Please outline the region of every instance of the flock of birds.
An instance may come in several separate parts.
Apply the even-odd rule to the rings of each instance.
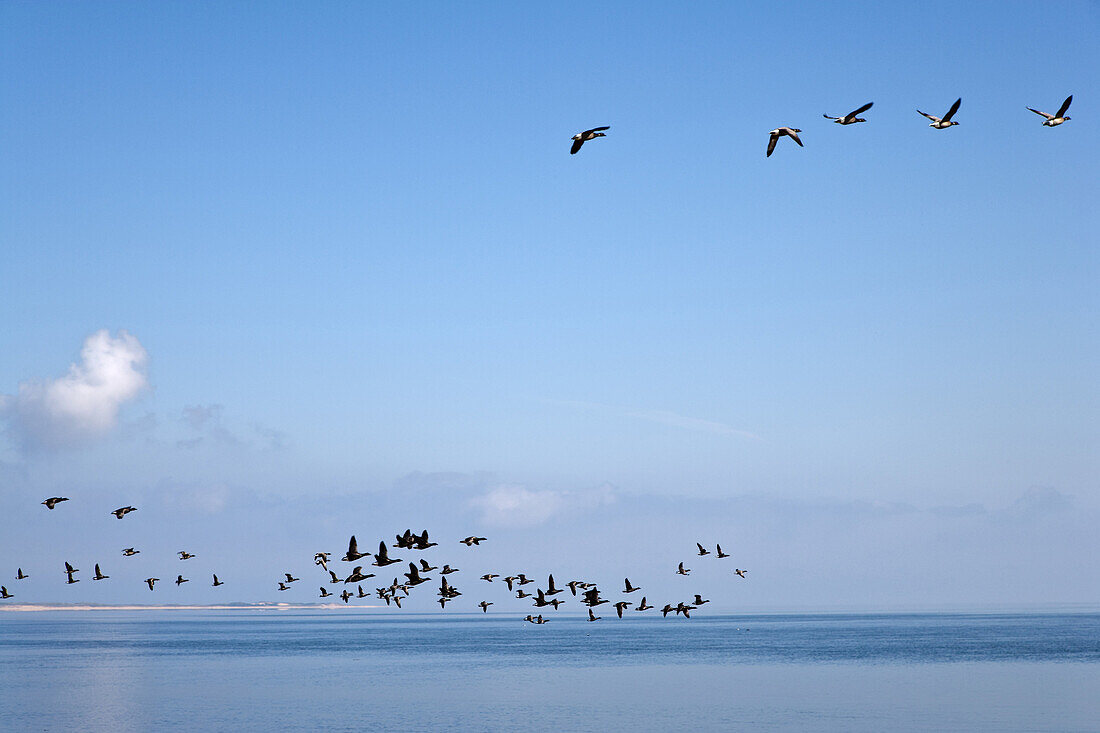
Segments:
[[[373,594],[364,590],[363,583],[377,575],[368,568],[380,569],[405,561],[390,555],[390,549],[420,552],[438,546],[424,529],[419,535],[407,529],[395,537],[395,542],[389,547],[383,539],[374,553],[360,551],[356,537],[352,534],[345,554],[338,561],[353,564],[344,578],[329,566],[333,552],[316,552],[313,558],[314,565],[327,574],[319,589],[321,598],[338,597],[347,605],[352,599],[376,598],[399,609],[415,589],[434,580],[427,574],[439,570],[437,601],[443,610],[464,593],[447,579],[461,570],[446,563],[441,567],[431,565],[426,558],[408,562],[408,572],[400,573],[389,585],[374,588]],[[534,609],[558,608],[567,601],[559,597],[567,588],[573,598],[586,607],[589,622],[601,621],[593,609],[609,603],[620,620],[629,608],[638,613],[656,609],[643,594],[637,604],[627,599],[643,589],[624,577],[623,597],[614,602],[604,597],[596,583],[585,580],[571,580],[559,588],[551,572],[544,587],[536,586],[530,591],[524,587],[537,582],[522,572],[504,576],[491,572],[479,576],[480,581],[495,583],[498,577],[516,599],[529,599]],[[689,619],[691,612],[710,602],[698,593],[691,600],[665,604],[658,611],[664,617],[682,615]],[[290,573],[284,573],[276,583],[279,591],[287,591],[301,579]],[[66,585],[81,582],[75,575],[81,570],[65,560]],[[473,535],[458,541],[468,547],[479,546],[487,538]],[[126,505],[109,513],[120,520],[138,508]],[[51,497],[41,502],[51,511],[69,497]],[[537,615],[529,614],[523,620],[538,625],[549,622],[541,613]],[[95,563],[93,581],[107,580],[111,577],[103,573],[99,563]],[[178,561],[185,562],[198,555],[184,550],[176,552]],[[717,543],[713,556],[721,560],[732,557]],[[474,606],[486,614],[494,602],[482,599]],[[143,581],[151,592],[162,579],[151,576]],[[680,561],[674,575],[688,576],[692,571]],[[120,552],[124,557],[139,555],[141,550],[129,546]],[[696,543],[698,557],[713,555],[702,543]],[[0,599],[15,598],[6,586],[0,586]],[[174,582],[177,587],[192,580],[178,573]],[[732,575],[746,580],[746,569],[734,568]],[[30,577],[19,566],[15,578],[20,581]],[[212,586],[218,587],[226,584],[212,573]],[[338,594],[326,585],[342,589]],[[348,588],[355,585],[355,594]]]
[[[1044,118],[1043,126],[1056,127],[1071,119],[1066,113],[1073,99],[1071,94],[1063,102],[1055,114],[1051,114],[1029,107],[1025,108]],[[804,147],[798,134],[803,131],[799,128],[783,126],[770,131],[766,157],[771,157],[779,139],[785,136],[790,138],[801,147]],[[959,124],[953,118],[960,108],[962,100],[958,98],[943,117],[937,117],[917,109],[917,112],[932,121],[929,126],[938,129],[946,129]],[[609,130],[611,126],[601,126],[578,133],[572,137],[573,142],[570,153],[575,154],[580,150],[584,143],[607,135],[604,131]],[[868,121],[858,116],[873,107],[873,101],[868,103],[840,117],[823,114],[823,117],[841,125],[849,125]]]

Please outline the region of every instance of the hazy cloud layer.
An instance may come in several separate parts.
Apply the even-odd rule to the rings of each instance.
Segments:
[[[120,408],[138,397],[149,385],[145,370],[148,359],[147,353],[136,337],[123,330],[113,337],[105,329],[88,336],[82,348],[79,363],[72,364],[64,376],[51,380],[29,380],[21,383],[16,394],[0,397],[0,413],[16,443],[27,450],[52,450],[89,444],[108,435],[116,425]]]
[[[530,526],[543,523],[558,514],[606,505],[615,502],[615,492],[613,487],[605,485],[589,491],[534,490],[518,485],[498,485],[471,500],[470,504],[481,511],[481,519],[487,524],[501,526]]]

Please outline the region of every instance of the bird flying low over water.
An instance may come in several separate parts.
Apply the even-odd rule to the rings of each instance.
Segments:
[[[148,586],[150,591],[154,590],[154,584],[160,580],[159,578],[151,577],[144,581]]]
[[[314,560],[315,564],[322,567],[326,571],[328,570],[327,565],[328,560],[331,553],[319,552],[315,553]]]
[[[441,575],[445,575],[460,571],[456,568],[452,568],[448,565],[446,563],[441,571]]]
[[[94,567],[95,573],[92,580],[100,580],[107,579],[110,577],[101,573],[100,567],[97,562]]]
[[[857,109],[841,117],[834,117],[823,113],[823,117],[832,120],[837,124],[845,125],[866,122],[866,120],[857,116],[872,107],[873,102],[870,102]]]
[[[917,110],[920,114],[933,121],[929,126],[939,129],[945,129],[951,126],[960,124],[952,120],[952,118],[959,108],[961,104],[961,96],[952,105],[943,118],[939,118],[919,110]]]
[[[640,590],[640,588],[632,586],[628,577],[625,580],[625,588],[624,593],[631,593]]]
[[[687,575],[690,573],[690,569],[685,569],[683,562],[680,562],[677,569],[676,573],[682,575]]]
[[[619,601],[614,604],[617,614],[620,619],[622,618],[624,609],[632,605],[631,603],[623,601]]]
[[[481,542],[487,540],[484,537],[470,536],[459,541],[462,543],[467,545],[468,547],[474,545],[479,545]]]
[[[739,569],[735,569],[735,574],[742,578],[746,578],[745,573],[749,571],[745,570]]]
[[[53,510],[58,503],[70,500],[66,497],[50,497],[45,500],[41,503],[46,506],[48,510]]]
[[[483,600],[477,605],[482,609],[483,613],[487,613],[487,607],[494,604],[492,602],[488,602]]]
[[[213,587],[217,587],[221,585],[224,585],[224,582],[219,580],[217,575],[212,573],[213,577],[213,581],[212,585]]]
[[[73,577],[74,573],[79,572],[79,570],[73,567],[70,563],[66,561],[65,564],[67,579],[66,584],[72,584],[80,581]]]
[[[635,611],[642,611],[649,610],[655,607],[651,605],[647,605],[645,596],[643,596],[640,603],[635,609]]]
[[[283,582],[279,582],[278,585],[278,590],[281,591],[285,591],[289,590],[289,586],[288,586]]]
[[[601,620],[602,617],[595,616],[591,608],[588,608],[588,621],[591,622]]]
[[[695,593],[693,604],[698,607],[710,602],[710,599],[702,599],[701,595]]]
[[[195,554],[192,554],[185,551],[180,551],[176,554],[178,554],[180,560],[187,560],[192,558],[196,556]]]
[[[696,553],[700,556],[705,556],[711,553],[703,547],[701,543],[697,543],[698,553]]]
[[[320,586],[320,595],[319,597],[323,598],[328,597],[333,595],[332,593],[328,591],[322,586]]]
[[[137,510],[137,508],[132,506],[123,506],[111,512],[116,518],[121,520],[125,515],[129,513]]]
[[[25,579],[29,577],[28,575],[24,574],[24,573],[21,568],[18,568],[17,573],[16,579],[19,580]]]
[[[493,578],[499,577],[499,574],[487,573],[479,578],[488,582],[492,582]]]
[[[571,147],[570,154],[576,154],[581,148],[584,143],[599,137],[605,137],[606,135],[603,131],[609,130],[611,126],[603,126],[590,129],[577,134],[572,137],[573,143]]]
[[[297,578],[293,577],[291,573],[284,573],[285,578],[286,576],[286,581],[288,584],[300,580]]]
[[[1071,119],[1066,114],[1074,96],[1070,95],[1063,102],[1061,106],[1054,115],[1049,114],[1027,106],[1027,109],[1047,119],[1042,124],[1049,127],[1057,126]]]
[[[546,594],[551,596],[563,592],[564,589],[560,589],[555,586],[554,578],[551,573],[548,578],[548,588]]]
[[[717,550],[716,557],[720,559],[723,558],[727,558],[731,555],[722,552],[720,544],[716,546]]]
[[[15,597],[7,591],[9,590],[4,586],[0,586],[0,599],[9,599]]]
[[[375,577],[374,573],[363,574],[363,566],[356,566],[348,577],[343,581],[345,584],[354,583],[358,583],[371,577]]]
[[[128,548],[125,548],[122,552],[123,555],[129,557],[140,553],[140,551],[132,547]]]
[[[178,586],[182,584],[182,583],[189,582],[189,579],[186,579],[181,576],[183,575],[177,575],[177,580],[176,578],[175,584]]]
[[[344,589],[340,596],[344,603],[347,604],[352,595],[347,589]]]
[[[328,572],[331,578],[330,583],[336,584],[342,582],[336,575],[333,571],[329,570]]]
[[[801,132],[799,128],[794,128],[783,126],[770,131],[769,143],[767,148],[766,157],[770,157],[775,149],[778,139],[783,136],[788,136],[797,143],[800,147],[804,147],[797,133]]]

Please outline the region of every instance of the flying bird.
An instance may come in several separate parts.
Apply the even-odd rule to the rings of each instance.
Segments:
[[[328,591],[322,586],[320,586],[320,595],[319,597],[323,598],[328,597],[333,595],[332,593]]]
[[[224,585],[224,582],[219,580],[217,575],[212,573],[213,577],[213,581],[212,585],[213,587],[217,587],[221,585]]]
[[[154,590],[154,584],[160,580],[159,578],[152,577],[145,579],[145,582],[148,586],[150,591]]]
[[[625,609],[632,605],[631,603],[623,601],[619,601],[614,604],[617,614],[620,619],[622,618],[624,609]]]
[[[702,599],[701,595],[695,594],[694,600],[693,602],[696,607],[698,607],[710,602],[710,599]]]
[[[857,109],[841,117],[835,117],[825,114],[823,116],[828,119],[833,120],[835,124],[845,125],[866,122],[866,120],[857,116],[872,107],[873,102],[870,102]]]
[[[41,503],[46,506],[48,510],[53,510],[58,503],[70,500],[66,497],[50,497],[45,500]]]
[[[680,562],[677,569],[676,573],[682,575],[687,575],[690,573],[690,569],[685,569],[683,562]]]
[[[185,551],[180,551],[176,554],[178,554],[180,560],[187,560],[192,558],[196,556],[196,555],[189,553]]]
[[[769,136],[770,134],[766,157],[770,157],[772,154],[780,137],[784,136],[788,136],[797,143],[800,147],[804,147],[797,133],[802,131],[797,128],[793,128],[784,126],[770,131]]]
[[[960,124],[952,120],[952,118],[959,108],[961,103],[961,97],[952,104],[952,106],[942,119],[918,110],[920,114],[933,121],[929,126],[939,129],[945,129],[951,126]]]
[[[595,616],[591,608],[588,608],[588,621],[591,622],[601,620],[602,617]]]
[[[321,566],[324,570],[328,571],[327,564],[328,560],[331,553],[319,552],[315,553],[314,560],[316,565]]]
[[[735,569],[735,574],[742,578],[746,578],[745,573],[748,572],[747,570]]]
[[[16,579],[19,580],[25,579],[29,577],[28,575],[24,574],[24,573],[21,568],[18,568],[17,573]]]
[[[94,567],[95,571],[95,576],[94,574],[93,580],[97,581],[100,580],[107,579],[110,577],[101,573],[100,567],[97,562]]]
[[[581,148],[584,142],[592,140],[598,137],[605,137],[606,135],[603,131],[610,129],[610,126],[602,126],[586,130],[571,137],[573,143],[571,147],[570,154],[576,154]]]
[[[640,590],[640,588],[632,586],[628,577],[625,580],[625,588],[624,593],[631,593]]]
[[[646,601],[646,597],[643,596],[639,605],[634,609],[637,611],[642,611],[649,610],[655,607],[651,605],[647,605]]]
[[[394,563],[401,562],[401,558],[389,558],[387,548],[384,541],[380,541],[379,550],[375,557],[375,561],[371,564],[378,567],[383,567]],[[351,547],[349,547],[349,557],[351,554]],[[354,545],[354,536],[351,541]],[[343,559],[347,560],[347,556]]]
[[[356,539],[353,534],[350,539],[347,554],[340,560],[348,562],[354,561],[369,555],[369,553],[362,553],[358,552]],[[385,548],[384,541],[381,546]]]
[[[1066,114],[1074,96],[1070,95],[1063,102],[1057,113],[1053,115],[1028,107],[1027,109],[1047,119],[1042,124],[1049,127],[1055,127],[1071,119]]]
[[[717,550],[716,557],[720,559],[723,558],[727,558],[731,556],[723,552],[719,544],[717,546]]]
[[[9,590],[4,586],[0,586],[0,599],[9,599],[15,597],[7,591]]]
[[[278,585],[278,590],[281,591],[285,591],[289,590],[289,586],[288,586],[283,582],[279,582]]]
[[[497,574],[487,573],[479,578],[488,582],[492,582],[493,578],[500,576]]]
[[[125,515],[129,513],[137,510],[137,508],[132,506],[125,506],[117,509],[111,512],[116,518],[121,520]]]
[[[286,581],[288,584],[299,580],[298,578],[294,578],[291,573],[284,573],[285,578],[286,576]]]
[[[125,548],[122,552],[123,555],[129,557],[140,553],[140,551],[132,547],[128,548]]]
[[[494,604],[492,602],[488,602],[483,600],[477,605],[482,608],[483,613],[487,613],[487,607]]]
[[[697,543],[698,551],[698,556],[705,556],[711,553],[703,547],[700,543]]]
[[[470,536],[459,541],[462,543],[467,545],[468,547],[474,545],[479,545],[481,542],[487,540],[484,537]]]
[[[176,578],[175,584],[178,586],[182,584],[182,583],[189,582],[189,579],[186,579],[181,576],[183,575],[177,575],[177,580]]]
[[[346,589],[344,589],[340,596],[346,605],[352,596],[350,592]]]

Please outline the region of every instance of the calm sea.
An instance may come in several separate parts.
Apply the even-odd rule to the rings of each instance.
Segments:
[[[447,616],[354,615],[320,611],[121,611],[0,613],[0,727],[5,730],[154,731],[380,730],[423,731],[816,731],[1100,731],[1100,614],[958,615],[789,615],[614,618],[613,608],[598,624],[558,614],[541,627],[505,615]]]

